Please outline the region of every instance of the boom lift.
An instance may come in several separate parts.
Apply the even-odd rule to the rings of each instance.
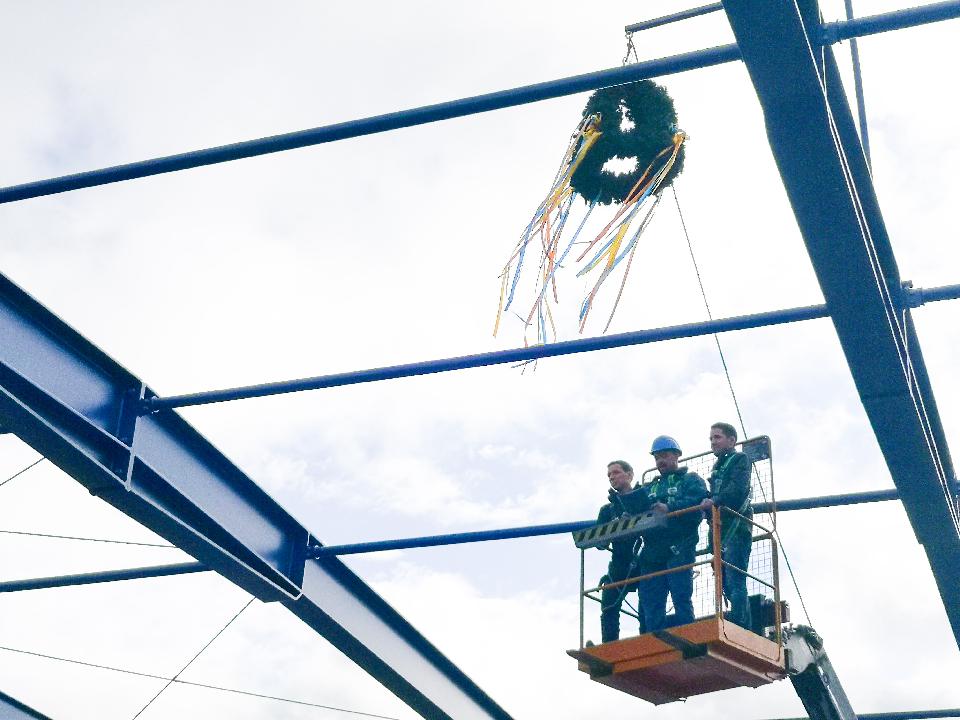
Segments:
[[[584,564],[586,548],[606,549],[613,540],[638,539],[661,528],[675,516],[703,512],[697,507],[666,514],[653,512],[631,515],[573,533],[575,543],[581,551],[580,647],[567,653],[578,660],[579,668],[593,680],[658,705],[733,687],[758,687],[789,677],[811,720],[855,720],[855,716],[816,632],[810,627],[789,625],[789,607],[780,598],[778,570],[778,546],[774,531],[776,520],[772,476],[771,440],[764,436],[738,442],[738,448],[752,460],[753,499],[763,511],[751,520],[727,508],[711,507],[708,527],[701,526],[696,563],[665,572],[694,571],[697,616],[694,622],[596,645],[584,640],[584,600],[600,601],[601,591],[634,585],[651,576],[640,575],[590,588],[584,588]],[[725,617],[722,573],[732,571],[718,553],[712,553],[710,547],[720,547],[721,525],[736,518],[753,526],[751,562],[746,574],[751,591],[752,627],[744,629]],[[691,469],[702,470],[714,460],[711,452],[685,458],[681,461]],[[621,613],[639,620],[639,614],[621,608]],[[648,481],[653,471],[646,472],[643,479]],[[708,534],[715,540],[709,545]]]

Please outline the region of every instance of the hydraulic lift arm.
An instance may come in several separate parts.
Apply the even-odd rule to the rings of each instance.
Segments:
[[[858,720],[824,649],[822,638],[811,628],[803,625],[783,630],[783,643],[786,651],[787,667],[790,679],[798,696],[803,704],[810,720]]]

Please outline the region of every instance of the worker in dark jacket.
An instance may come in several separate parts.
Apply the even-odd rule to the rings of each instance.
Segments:
[[[707,512],[711,506],[725,507],[748,519],[753,517],[751,502],[751,480],[752,466],[749,459],[744,453],[736,451],[737,430],[728,423],[718,422],[711,426],[710,437],[711,448],[717,458],[709,478],[710,496],[702,505]],[[749,629],[751,625],[751,614],[746,585],[748,565],[752,544],[752,525],[736,515],[721,513],[720,556],[725,564],[722,571],[722,589],[731,607],[728,617],[732,622]],[[711,537],[711,550],[718,552],[713,546]]]
[[[642,487],[649,509],[665,513],[699,506],[708,493],[704,481],[698,474],[678,465],[681,451],[676,441],[668,436],[660,436],[654,440],[651,451],[660,475]],[[698,528],[703,516],[700,512],[689,512],[669,519],[666,526],[644,534],[644,544],[640,556],[640,574],[644,575],[694,564],[698,537]],[[646,579],[640,583],[639,591],[647,632],[662,630],[666,625],[666,601],[669,593],[676,611],[672,625],[685,625],[695,621],[692,600],[693,586],[692,566]]]
[[[597,525],[610,522],[625,514],[637,514],[645,503],[645,497],[634,483],[634,472],[632,467],[627,461],[617,460],[609,463],[607,467],[607,476],[611,487],[608,494],[610,502],[601,508],[597,520]],[[637,590],[636,584],[601,590],[601,627],[602,643],[619,639],[621,606],[627,594]],[[600,584],[617,582],[639,574],[635,564],[634,539],[612,541],[610,545],[611,555],[607,575],[601,579]],[[641,616],[640,633],[644,632]]]

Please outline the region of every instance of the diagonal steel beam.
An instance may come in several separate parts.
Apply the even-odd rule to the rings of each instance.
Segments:
[[[308,558],[317,543],[304,527],[174,411],[138,417],[140,402],[150,391],[144,384],[0,274],[0,423],[98,496],[264,601],[279,601],[424,717],[441,720],[509,720],[510,716],[337,558]]]
[[[960,520],[954,489],[956,477],[909,309],[911,301],[902,284],[878,202],[832,50],[820,42],[820,12],[814,0],[727,0],[723,3],[764,112],[768,138],[858,392],[915,533],[926,552],[953,631],[960,645]]]
[[[0,717],[4,720],[51,720],[48,716],[44,715],[10,696],[0,691]]]

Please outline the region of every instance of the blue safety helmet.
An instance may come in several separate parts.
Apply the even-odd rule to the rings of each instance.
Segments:
[[[683,454],[676,440],[670,436],[662,435],[655,438],[652,444],[651,451],[651,455],[662,451],[674,451],[679,455]]]

